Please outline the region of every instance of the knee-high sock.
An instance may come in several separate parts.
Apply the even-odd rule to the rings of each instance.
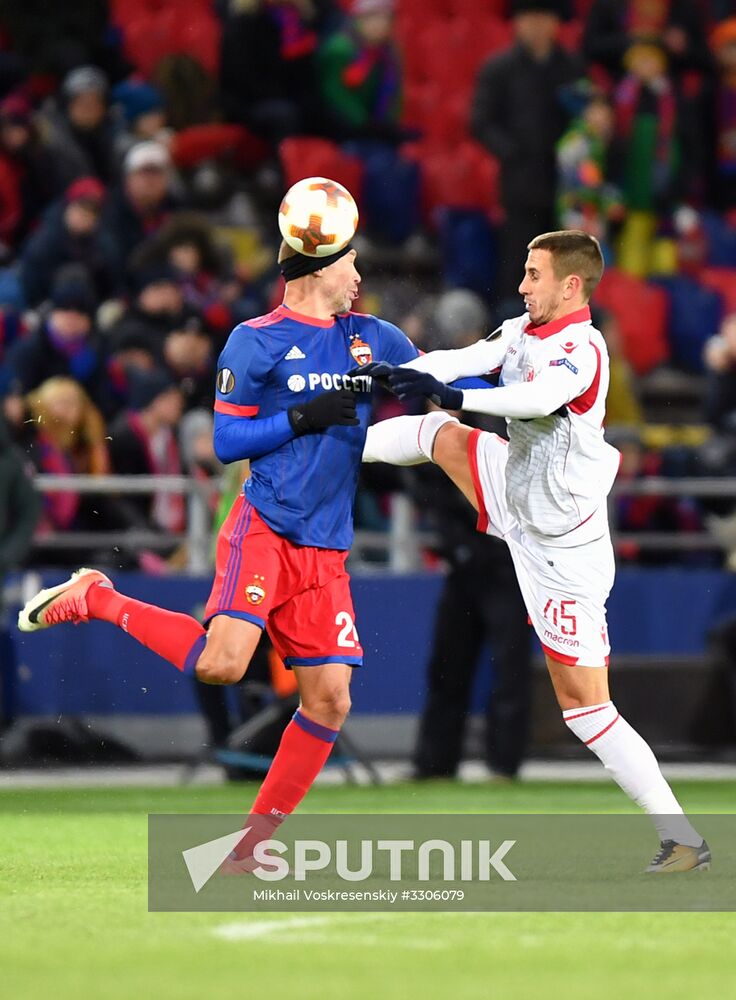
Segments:
[[[433,411],[423,416],[401,416],[389,419],[369,427],[362,457],[362,462],[385,462],[392,465],[407,466],[424,463],[432,460],[432,451],[435,438],[440,428],[449,422],[458,422],[456,418],[442,411]]]
[[[299,709],[284,731],[278,750],[258,793],[245,826],[251,829],[233,851],[233,855],[238,858],[248,858],[257,842],[269,838],[287,815],[294,811],[306,794],[328,758],[338,735],[338,731],[314,722]]]
[[[661,840],[672,839],[679,843],[699,847],[703,839],[695,830],[684,815],[683,810],[661,772],[657,761],[649,745],[619,714],[613,703],[610,701],[602,704],[570,709],[563,712],[563,719],[572,732],[598,757],[624,792],[651,816]]]
[[[128,597],[108,587],[95,584],[89,589],[86,599],[88,613],[91,618],[110,622],[118,626],[145,646],[173,664],[182,672],[194,673],[197,661],[205,645],[206,633],[202,625],[189,615],[170,611]]]

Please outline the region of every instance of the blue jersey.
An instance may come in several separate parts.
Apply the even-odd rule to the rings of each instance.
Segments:
[[[304,434],[251,461],[251,473],[243,491],[266,523],[277,533],[298,544],[340,550],[349,549],[353,536],[353,507],[363,448],[371,412],[371,380],[367,377],[345,379],[346,372],[372,361],[385,361],[397,365],[418,357],[418,350],[397,326],[372,316],[353,312],[325,321],[301,315],[282,305],[268,315],[242,323],[233,330],[219,358],[215,412],[248,419],[271,417],[324,392],[349,386],[356,389],[359,426],[332,426],[321,432]]]

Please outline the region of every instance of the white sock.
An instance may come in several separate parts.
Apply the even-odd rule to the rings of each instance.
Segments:
[[[610,701],[602,704],[570,709],[562,712],[565,724],[601,761],[624,792],[651,816],[661,840],[671,839],[690,846],[700,846],[703,840],[684,815],[682,808],[662,775],[657,761],[649,745],[619,714],[613,703]]]
[[[385,420],[369,427],[362,457],[362,462],[385,462],[392,465],[407,466],[424,463],[432,460],[432,451],[436,435],[442,426],[449,422],[459,422],[456,418],[445,412],[439,411],[432,411],[424,416],[401,416]]]

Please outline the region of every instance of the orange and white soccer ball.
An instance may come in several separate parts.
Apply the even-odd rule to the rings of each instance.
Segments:
[[[311,257],[322,257],[338,252],[348,244],[354,235],[358,224],[358,210],[352,195],[343,185],[324,177],[309,177],[296,182],[287,192],[281,203],[278,218],[280,231],[285,241],[297,252]]]

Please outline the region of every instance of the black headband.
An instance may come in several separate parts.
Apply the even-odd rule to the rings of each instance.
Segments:
[[[301,253],[297,253],[283,260],[280,265],[281,272],[286,282],[312,273],[320,269],[331,265],[351,251],[353,247],[349,244],[333,254],[319,257],[308,256]]]

